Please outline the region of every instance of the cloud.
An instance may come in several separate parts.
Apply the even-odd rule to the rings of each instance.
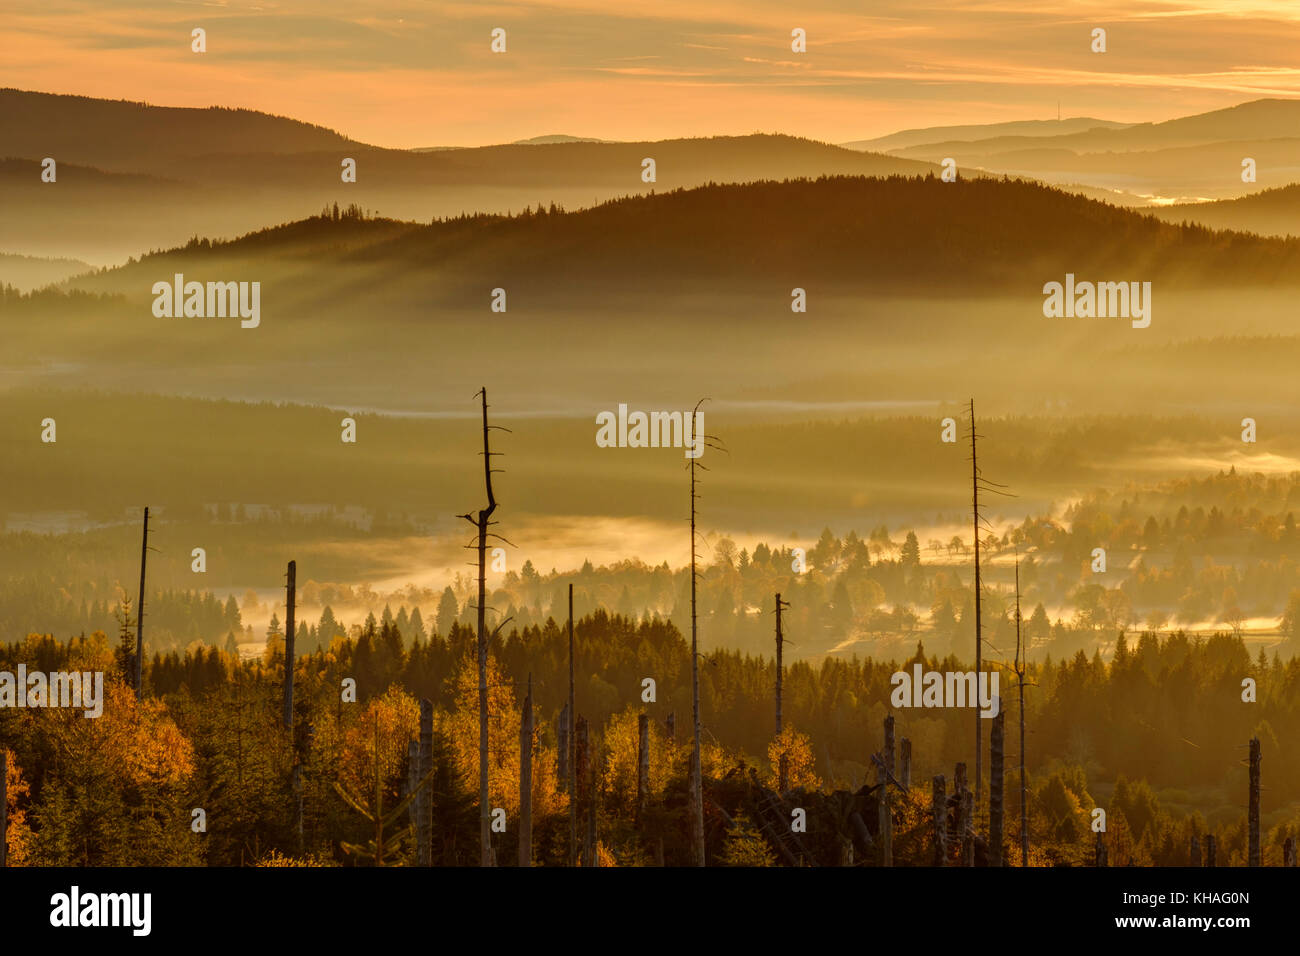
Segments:
[[[1226,106],[1247,98],[1300,95],[1300,4],[1287,0],[1062,0],[1050,6],[1026,0],[879,0],[867,14],[856,0],[815,0],[795,7],[772,0],[664,0],[644,9],[596,0],[515,0],[491,7],[445,0],[296,0],[183,4],[150,0],[117,3],[17,0],[2,25],[8,83],[17,87],[182,105],[245,106],[322,123],[369,142],[398,146],[502,141],[561,129],[604,138],[653,138],[747,131],[759,125],[837,142],[887,132],[901,115],[908,126],[1053,115],[1058,97],[1074,112],[1132,121]],[[490,30],[498,25],[507,29],[508,53],[489,51]],[[1107,28],[1109,52],[1090,53],[1090,29]],[[208,30],[208,54],[190,53],[190,29]],[[808,53],[791,53],[790,30],[807,30]]]

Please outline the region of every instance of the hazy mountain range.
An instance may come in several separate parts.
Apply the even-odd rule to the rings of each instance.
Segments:
[[[7,214],[0,221],[0,250],[13,255],[112,264],[142,252],[178,245],[193,237],[232,238],[273,224],[309,218],[330,203],[355,203],[383,217],[419,222],[471,212],[503,213],[554,203],[573,210],[615,198],[720,182],[743,182],[832,175],[881,176],[937,173],[944,158],[954,158],[963,177],[1007,173],[1048,182],[1118,205],[1139,206],[1180,197],[1225,198],[1229,202],[1151,206],[1165,220],[1283,235],[1296,233],[1293,195],[1280,188],[1300,179],[1300,138],[1277,135],[1300,126],[1300,101],[1266,100],[1160,123],[1122,124],[1087,118],[918,129],[839,146],[775,134],[619,143],[566,135],[546,135],[516,143],[482,147],[397,150],[361,143],[323,127],[248,110],[177,108],[3,89],[0,93],[0,182]],[[0,263],[0,280],[26,288],[76,273],[80,262],[37,266],[11,259]],[[1258,183],[1241,183],[1241,159],[1256,159]],[[41,182],[41,160],[57,160],[57,183]],[[642,161],[649,156],[657,162],[655,183],[642,181]],[[356,160],[357,182],[341,181],[343,159]]]

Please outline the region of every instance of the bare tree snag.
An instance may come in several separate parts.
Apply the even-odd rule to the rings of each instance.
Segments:
[[[497,507],[497,501],[493,492],[491,459],[494,455],[490,450],[487,395],[485,386],[475,396],[481,398],[482,413],[483,463],[487,505],[475,514],[460,515],[475,526],[477,531],[476,547],[478,572],[477,587],[477,649],[478,671],[479,736],[480,865],[484,867],[493,865],[494,857],[491,844],[491,813],[489,787],[489,715],[487,669],[489,637],[486,627],[486,591],[485,584],[488,529],[493,523],[491,518]]]
[[[143,640],[143,620],[145,608],[146,564],[148,545],[149,523],[149,509],[146,505],[144,509],[141,555],[139,594],[137,608],[137,634],[136,651],[134,665],[134,690],[137,701],[142,698],[142,664],[144,655]]]
[[[775,730],[778,737],[783,731],[783,649],[784,639],[782,623],[782,611],[790,607],[789,602],[783,602],[779,591],[775,596],[775,626],[776,660],[775,707]]]
[[[881,849],[881,865],[885,867],[892,867],[893,863],[892,852],[892,814],[889,790],[889,772],[884,766],[876,764],[879,797],[878,801],[879,813],[878,830]],[[850,855],[852,845],[850,840]]]
[[[977,464],[976,439],[977,439],[973,397],[970,402],[970,431],[972,474],[973,525],[974,551],[974,581],[975,671],[977,681],[982,667],[981,594],[981,573],[979,556],[980,536],[980,519],[978,493],[979,489],[979,472]],[[978,707],[975,711],[975,786],[977,798],[981,785],[982,759],[982,725]]]
[[[576,754],[576,714],[574,617],[573,604],[573,586],[571,582],[568,586],[568,637],[569,657],[568,711],[567,758],[568,776],[566,781],[569,797],[569,817],[570,829],[569,852],[570,866],[576,866],[578,848],[577,823]]]
[[[884,752],[883,757],[887,771],[891,775],[895,774],[896,766],[895,719],[892,715],[887,715],[884,720]]]
[[[911,784],[912,758],[912,745],[909,738],[904,737],[900,739],[900,758],[899,778],[904,790],[910,790]]]
[[[997,715],[993,718],[990,738],[991,742],[990,767],[989,865],[995,867],[1002,866],[1004,810],[1004,752],[1005,712],[1000,706]]]
[[[292,736],[293,722],[294,667],[295,659],[295,622],[296,584],[296,562],[291,560],[287,564],[286,587],[286,615],[283,692],[283,725]]]

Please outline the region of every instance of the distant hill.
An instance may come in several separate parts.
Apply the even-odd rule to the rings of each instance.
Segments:
[[[892,154],[934,163],[951,156],[961,168],[1037,178],[1050,183],[1085,182],[1092,186],[1169,200],[1234,198],[1257,188],[1285,185],[1300,180],[1300,100],[1262,99],[1228,108],[1162,122],[1100,127],[1054,135],[1008,131],[976,139],[963,130],[922,143],[909,136],[887,150]],[[1242,158],[1255,158],[1258,169],[1258,184],[1243,184],[1240,179]]]
[[[53,156],[57,161],[97,167],[109,172],[157,172],[193,155],[305,152],[358,147],[362,145],[324,127],[246,109],[160,107],[137,102],[35,92],[0,88],[0,156],[34,159]]]
[[[330,286],[354,287],[359,271],[391,294],[408,288],[417,301],[456,303],[463,293],[479,299],[496,277],[509,275],[512,287],[559,290],[634,284],[659,290],[765,285],[787,288],[811,282],[843,289],[927,290],[980,297],[1010,290],[1037,292],[1043,282],[1073,272],[1083,276],[1168,282],[1183,287],[1300,284],[1300,241],[1264,239],[1171,225],[1149,216],[1029,182],[979,179],[946,184],[934,177],[836,178],[709,186],[613,201],[573,213],[469,217],[423,225],[382,220],[335,222],[316,218],[261,231],[230,242],[200,244],[147,257],[136,264],[76,280],[76,288],[142,297],[156,277],[178,271],[221,274],[257,266],[270,278],[288,270],[287,280],[333,300]]]
[[[1083,406],[1131,404],[1137,386],[1165,404],[1218,402],[1288,408],[1288,378],[1274,374],[1281,352],[1268,352],[1269,364],[1217,369],[1199,377],[1137,350],[1193,335],[1294,333],[1294,299],[1300,288],[1300,242],[1184,227],[1029,181],[923,177],[830,177],[708,186],[621,198],[588,209],[458,217],[431,223],[330,215],[302,219],[226,241],[199,240],[19,298],[0,296],[0,325],[7,331],[0,385],[47,390],[57,384],[270,400],[308,400],[336,408],[458,409],[484,383],[522,407],[567,408],[583,416],[621,400],[666,402],[818,376],[856,384],[838,394],[885,403],[1008,394],[1037,406],[1069,394]],[[1042,287],[1069,272],[1082,280],[1152,282],[1155,318],[1150,328],[1136,331],[1125,321],[1044,318]],[[259,282],[259,325],[249,330],[233,319],[155,316],[153,287],[179,273],[189,282]],[[314,459],[302,462],[304,502],[332,480]],[[808,313],[791,312],[793,288],[807,291]],[[506,312],[490,308],[498,287],[509,296]],[[82,427],[53,407],[61,430]],[[1102,349],[1115,349],[1120,359],[1098,359]]]
[[[579,137],[563,134],[549,134],[513,141],[517,145],[540,145],[577,142],[596,143],[611,142],[607,140],[587,137]]]
[[[5,215],[0,216],[0,250],[109,265],[149,250],[175,246],[194,236],[233,237],[273,223],[308,218],[328,205],[354,203],[375,214],[406,220],[427,220],[470,212],[507,213],[536,205],[589,206],[615,197],[719,183],[838,174],[857,175],[920,174],[934,169],[926,162],[855,151],[791,136],[764,135],[611,143],[555,135],[520,144],[423,150],[387,149],[361,144],[329,129],[245,110],[160,108],[137,103],[7,90],[0,92],[0,188],[4,189]],[[50,155],[60,170],[55,184],[41,182],[39,162]],[[642,160],[656,160],[656,182],[642,182]],[[342,182],[343,160],[356,162],[356,182]]]
[[[873,139],[841,143],[845,148],[875,151],[890,151],[947,141],[981,141],[1003,136],[1040,137],[1075,133],[1097,128],[1116,129],[1131,125],[1086,117],[1070,117],[1059,120],[1031,120],[984,124],[909,129]]]
[[[1192,222],[1216,229],[1229,229],[1269,236],[1289,236],[1300,237],[1300,184],[1292,184],[1284,187],[1264,190],[1237,199],[1195,204],[1180,204],[1160,208],[1152,211],[1155,216],[1167,222]]]
[[[62,282],[73,276],[89,271],[91,267],[87,263],[77,260],[40,258],[4,253],[0,253],[0,285],[8,285],[23,292]]]
[[[1229,141],[1275,139],[1300,128],[1300,99],[1259,99],[1227,108],[1161,122],[1103,126],[1053,135],[1014,135],[998,133],[980,138],[954,135],[941,136],[926,143],[912,143],[892,147],[890,151],[903,155],[922,154],[931,156],[941,144],[952,145],[952,141],[967,142],[973,152],[989,154],[1018,149],[1062,149],[1077,153],[1148,150],[1193,146]]]

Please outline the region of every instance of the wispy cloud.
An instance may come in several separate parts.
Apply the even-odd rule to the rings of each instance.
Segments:
[[[1140,121],[1225,106],[1254,96],[1300,96],[1300,4],[1291,0],[1060,0],[1050,6],[1034,0],[878,0],[866,12],[857,0],[816,0],[795,6],[773,0],[664,0],[643,9],[606,0],[516,0],[492,6],[450,0],[278,0],[187,3],[133,0],[108,5],[77,0],[12,0],[0,30],[8,86],[180,105],[233,105],[290,115],[331,126],[359,139],[393,146],[494,142],[562,129],[603,138],[656,138],[773,129],[840,142],[886,132],[896,126],[1053,116],[1058,98],[1066,112]],[[508,53],[491,54],[488,34],[497,25],[508,30]],[[1093,26],[1107,29],[1109,52],[1095,55],[1088,47]],[[190,53],[190,31],[199,25],[208,31],[208,53]],[[792,54],[789,35],[796,26],[807,31],[807,54]]]

